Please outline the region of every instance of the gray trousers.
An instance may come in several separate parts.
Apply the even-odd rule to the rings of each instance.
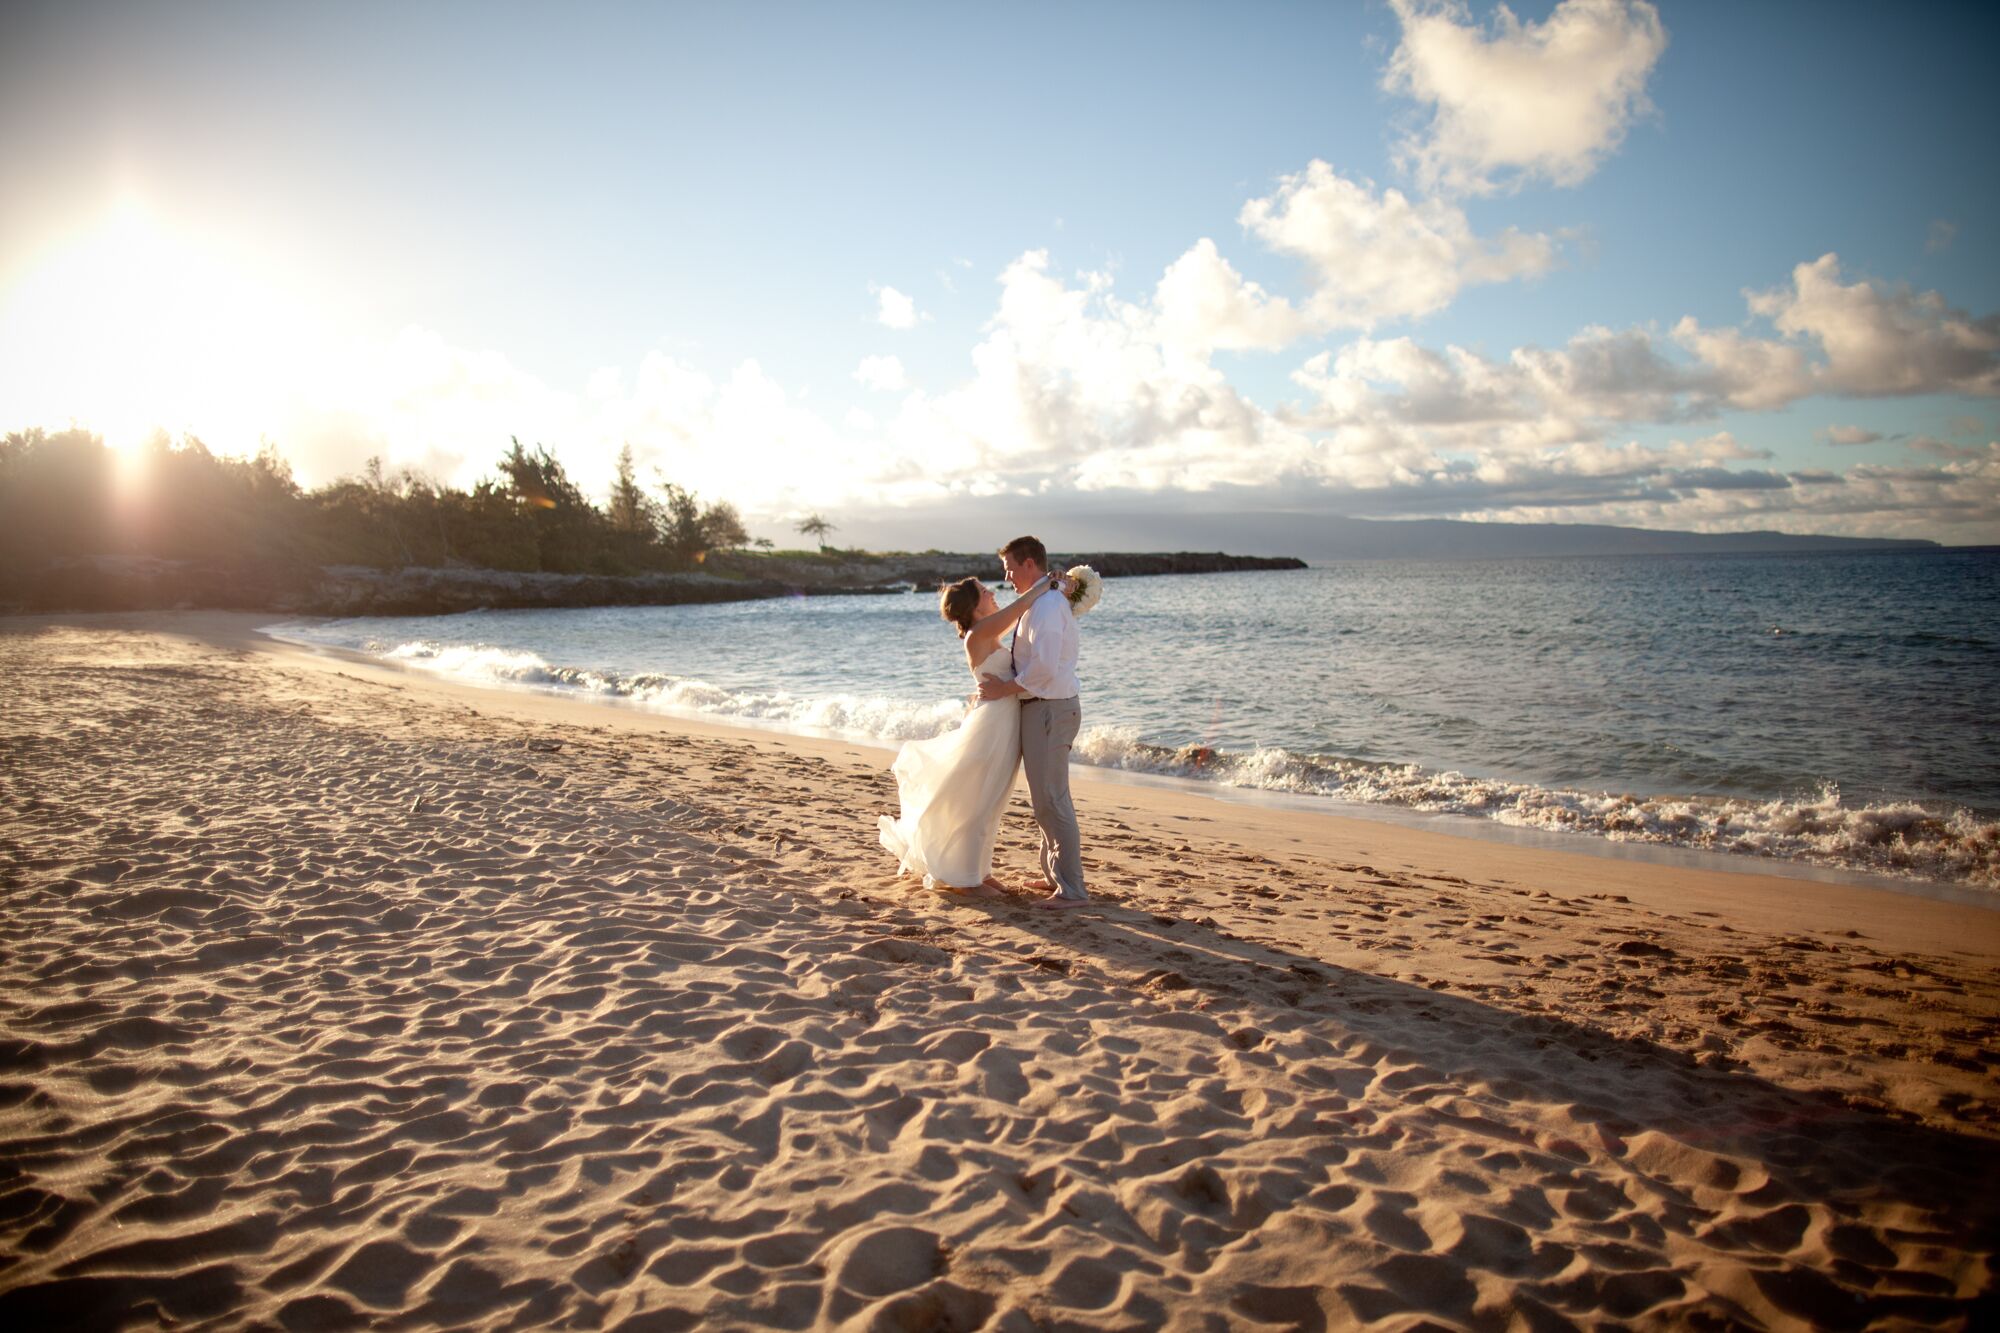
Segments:
[[[1080,700],[1073,698],[1049,700],[1024,699],[1021,709],[1021,747],[1033,813],[1042,834],[1041,863],[1045,878],[1066,898],[1086,898],[1078,827],[1069,787],[1070,752],[1080,727]]]

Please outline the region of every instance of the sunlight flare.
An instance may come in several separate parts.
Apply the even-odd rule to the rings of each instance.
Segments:
[[[71,233],[28,264],[0,296],[0,360],[10,368],[5,415],[15,421],[87,424],[120,450],[132,451],[156,430],[196,434],[224,449],[252,449],[277,415],[300,360],[310,353],[302,302],[287,282],[154,214],[145,204],[128,197],[93,224]]]

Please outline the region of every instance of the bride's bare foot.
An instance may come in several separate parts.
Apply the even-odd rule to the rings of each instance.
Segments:
[[[995,876],[990,875],[982,881],[981,888],[993,890],[997,894],[1003,894],[1009,891],[1009,887],[1006,883]]]

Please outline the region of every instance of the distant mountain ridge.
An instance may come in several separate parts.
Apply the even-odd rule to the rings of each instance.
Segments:
[[[1372,519],[1293,512],[1043,512],[994,505],[968,514],[965,527],[983,532],[1035,531],[1053,548],[1124,551],[1214,550],[1294,555],[1313,563],[1377,559],[1491,559],[1636,555],[1842,552],[1943,549],[1936,541],[1790,534],[1771,531],[1704,533],[1591,524],[1477,522],[1451,519]],[[934,525],[917,516],[854,519],[844,531],[857,544],[879,550],[920,549]]]
[[[1436,519],[1399,520],[1317,519],[1321,540],[1306,552],[1308,559],[1427,558],[1506,558],[1658,554],[1727,554],[1936,549],[1939,543],[1926,540],[1863,538],[1792,534],[1770,531],[1707,533],[1587,524],[1515,524]],[[1280,544],[1296,550],[1303,544],[1303,531],[1279,527],[1272,534]]]

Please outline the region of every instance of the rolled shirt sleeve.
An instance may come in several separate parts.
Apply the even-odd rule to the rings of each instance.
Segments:
[[[1042,597],[1025,615],[1014,645],[1015,682],[1030,696],[1046,699],[1074,698],[1080,693],[1076,667],[1078,640],[1074,612],[1060,595]]]

